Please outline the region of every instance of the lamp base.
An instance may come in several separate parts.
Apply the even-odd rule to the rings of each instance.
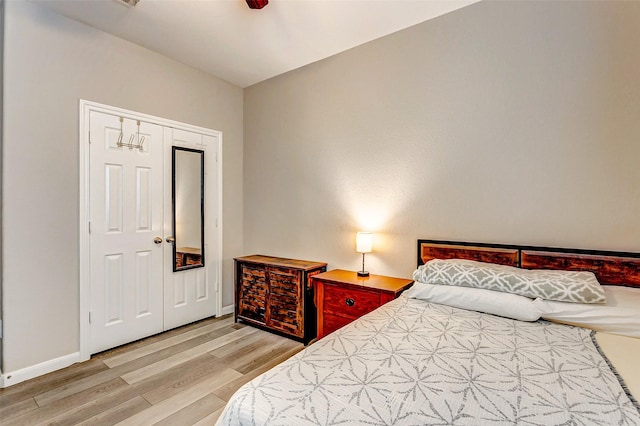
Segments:
[[[368,277],[370,275],[368,271],[364,271],[364,270],[362,271],[358,271],[357,274],[358,276],[363,277]]]

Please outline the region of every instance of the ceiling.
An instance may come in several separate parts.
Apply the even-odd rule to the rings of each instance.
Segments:
[[[228,81],[243,88],[278,75],[473,3],[479,0],[271,0],[267,6],[259,10],[248,9],[245,0],[142,0],[134,7],[127,6],[118,0],[30,0],[58,13],[132,42]]]

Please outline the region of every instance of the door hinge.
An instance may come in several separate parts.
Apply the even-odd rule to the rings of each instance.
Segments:
[[[89,318],[89,324],[91,324],[91,311],[89,311],[88,320]]]
[[[89,130],[88,135],[88,143],[91,144],[91,133]]]
[[[88,225],[88,231],[90,235],[91,233],[91,223],[89,220]]]
[[[4,338],[3,337],[3,332],[2,321],[0,318],[0,339]]]

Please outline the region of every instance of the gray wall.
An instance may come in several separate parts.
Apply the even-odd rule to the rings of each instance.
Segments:
[[[245,89],[244,114],[244,251],[327,261],[330,268],[359,269],[361,257],[355,251],[355,233],[359,230],[374,230],[374,252],[366,257],[369,272],[409,277],[416,265],[416,238],[640,251],[640,49],[640,2],[503,2],[484,1]]]
[[[223,277],[223,304],[232,304],[233,257],[242,254],[242,114],[243,104],[242,89],[145,49],[57,15],[25,1],[12,1],[5,4],[5,32],[3,197],[4,243],[3,265],[4,373],[11,372],[73,353],[78,351],[79,256],[78,251],[79,190],[78,105],[80,98],[217,130],[223,132]]]

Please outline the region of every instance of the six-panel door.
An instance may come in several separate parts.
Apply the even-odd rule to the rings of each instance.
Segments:
[[[91,137],[90,158],[91,193],[90,198],[91,227],[90,232],[91,272],[90,301],[90,352],[94,353],[162,331],[163,327],[163,245],[153,241],[163,236],[163,131],[161,126],[150,124],[103,113],[92,112],[90,118]],[[122,145],[130,142],[133,146],[142,144],[142,148],[131,148]]]

